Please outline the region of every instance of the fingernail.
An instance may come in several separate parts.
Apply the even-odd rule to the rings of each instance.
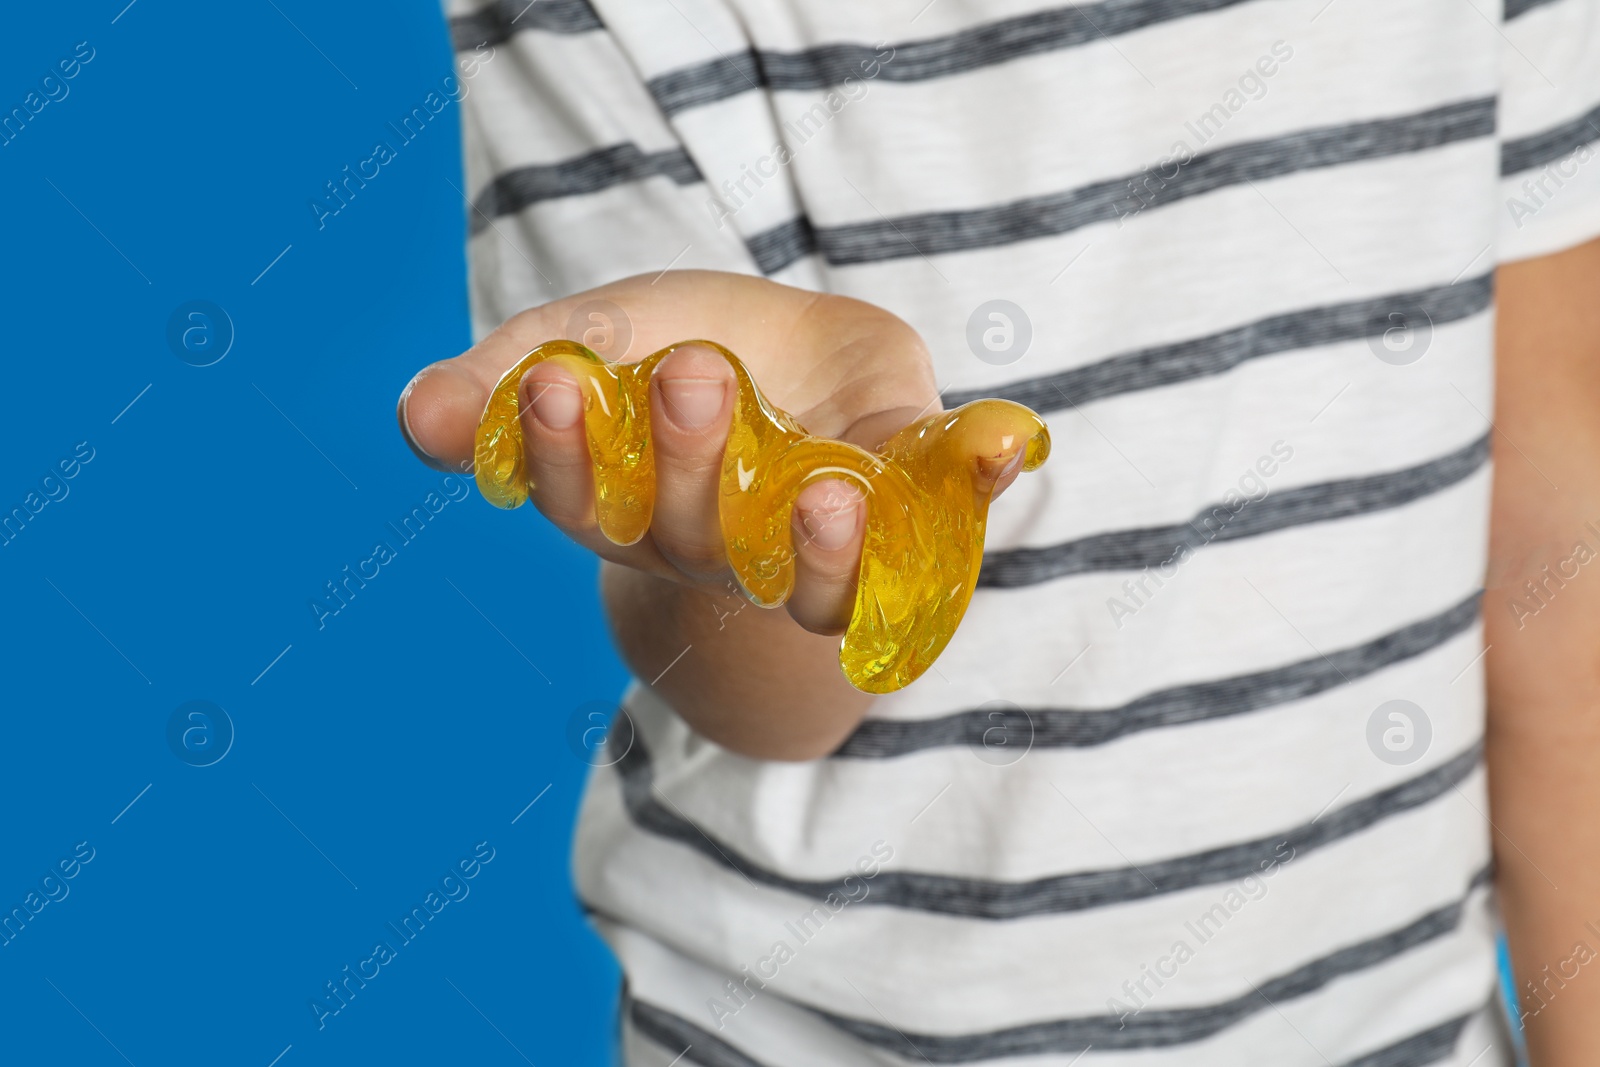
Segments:
[[[685,429],[700,430],[709,426],[721,411],[727,387],[722,380],[681,378],[661,380],[661,390],[665,411],[674,423]]]
[[[1019,450],[1010,457],[1002,461],[1000,456],[988,457],[980,457],[979,462],[980,473],[992,482],[997,483],[1017,470],[1025,460],[1025,450]]]
[[[583,405],[577,386],[569,382],[532,381],[526,384],[534,415],[541,424],[553,431],[563,431],[573,426],[582,415]]]
[[[856,535],[859,526],[861,510],[860,506],[852,502],[836,508],[822,508],[798,511],[803,532],[810,543],[825,551],[835,551],[848,545]]]

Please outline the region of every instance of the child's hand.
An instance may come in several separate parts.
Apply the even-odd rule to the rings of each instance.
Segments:
[[[812,432],[874,449],[901,426],[941,409],[926,347],[910,327],[889,313],[856,300],[813,293],[742,275],[687,271],[630,279],[523,312],[465,354],[425,368],[405,389],[398,408],[402,431],[431,464],[457,469],[472,457],[474,434],[489,391],[507,369],[539,343],[570,336],[572,314],[588,301],[607,300],[625,313],[633,336],[624,358],[635,360],[688,337],[717,340],[741,358],[765,395]],[[651,532],[634,546],[616,547],[599,532],[594,519],[594,489],[578,388],[572,376],[553,362],[538,365],[523,378],[523,424],[534,505],[562,531],[606,560],[711,593],[727,595],[732,589],[718,518],[718,481],[735,388],[732,370],[716,352],[689,346],[668,357],[652,376],[650,417],[658,482]],[[800,494],[793,518],[797,582],[787,610],[802,627],[815,633],[838,634],[849,620],[862,540],[865,500],[852,484],[831,480],[811,484]],[[1002,488],[1014,479],[1022,437],[1005,450],[995,446],[973,462]]]

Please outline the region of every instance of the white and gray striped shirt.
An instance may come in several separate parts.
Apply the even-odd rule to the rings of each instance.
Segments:
[[[936,672],[884,699],[833,757],[799,765],[752,762],[699,738],[644,685],[629,692],[632,727],[589,781],[574,858],[579,893],[626,970],[624,1056],[630,1065],[1066,1064],[1488,1064],[1506,1062],[1492,1019],[1494,961],[1482,753],[1481,602],[1489,483],[1493,272],[1497,263],[1567,248],[1600,231],[1600,4],[1586,0],[1355,0],[881,0],[454,0],[447,5],[462,73],[475,327],[480,334],[526,306],[668,265],[749,272],[875,302],[908,320],[930,344],[947,406],[988,395],[1026,402],[1050,421],[1055,455],[995,505],[980,590]]]

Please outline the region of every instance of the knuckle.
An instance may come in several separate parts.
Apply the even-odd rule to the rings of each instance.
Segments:
[[[843,597],[853,589],[858,569],[858,555],[849,548],[828,550],[801,544],[797,549],[797,580],[807,583],[826,595]]]
[[[503,322],[488,336],[503,342],[509,341],[518,343],[529,334],[543,334],[551,317],[549,309],[550,305],[540,305],[519,311]]]
[[[845,633],[847,617],[836,611],[820,612],[811,607],[791,602],[789,610],[792,619],[803,629],[818,636],[836,637]]]
[[[658,534],[657,543],[663,554],[677,567],[686,574],[699,578],[716,576],[728,569],[725,548],[720,539],[713,541],[704,537],[688,537],[683,535],[663,536]]]
[[[688,441],[657,448],[657,463],[664,472],[675,479],[711,482],[720,477],[723,455],[721,445],[703,441]]]
[[[710,421],[697,425],[673,418],[662,405],[652,407],[650,422],[652,439],[659,453],[680,458],[685,462],[700,464],[718,462],[726,442],[731,423],[731,412],[725,412]]]
[[[552,499],[537,499],[535,503],[542,515],[567,536],[580,544],[589,545],[598,530],[592,512],[577,506],[573,501],[562,498]]]
[[[581,428],[574,431],[551,431],[541,428],[538,440],[529,439],[526,450],[529,467],[537,478],[540,473],[560,472],[566,474],[576,471],[580,473],[589,471],[593,466],[587,446],[581,435]]]

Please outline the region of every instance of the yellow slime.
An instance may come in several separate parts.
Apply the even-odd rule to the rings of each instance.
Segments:
[[[854,445],[809,435],[793,418],[764,399],[740,359],[719,344],[695,341],[720,353],[733,368],[738,390],[720,477],[720,522],[731,569],[751,601],[766,608],[782,605],[793,590],[794,574],[791,517],[797,492],[812,481],[833,477],[857,484],[867,500],[864,544],[853,613],[841,645],[840,664],[847,679],[860,690],[881,694],[901,689],[921,675],[944,650],[967,608],[979,572],[990,492],[981,486],[973,457],[993,447],[995,426],[1028,425],[1022,470],[1033,471],[1047,459],[1050,443],[1047,427],[1031,410],[1009,401],[982,400],[914,422],[891,437],[876,455]],[[502,508],[517,508],[529,498],[518,400],[520,381],[533,365],[552,359],[574,375],[584,396],[585,423],[594,474],[596,520],[601,531],[616,545],[634,544],[650,529],[655,495],[654,464],[649,422],[649,378],[674,345],[633,364],[610,363],[577,342],[558,340],[537,347],[507,372],[493,389],[478,428],[475,451],[476,482],[486,499]]]

